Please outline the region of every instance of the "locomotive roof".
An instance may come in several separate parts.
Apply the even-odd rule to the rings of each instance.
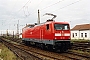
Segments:
[[[39,26],[45,24],[55,23],[66,24],[70,24],[67,22],[61,22],[49,21],[50,22],[45,22],[34,26]]]
[[[47,22],[44,24],[55,23],[66,24],[70,24],[67,22],[57,22],[53,21],[51,22]]]
[[[24,27],[24,28],[28,27],[32,28],[33,27],[39,26],[45,24],[55,23],[66,24],[70,24],[67,22],[58,22],[52,21],[48,21],[46,22],[35,25],[36,24],[29,24]]]
[[[36,25],[32,24],[29,24],[27,25],[23,28],[30,27],[34,27]]]

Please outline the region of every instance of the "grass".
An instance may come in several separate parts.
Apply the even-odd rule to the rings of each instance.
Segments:
[[[10,51],[7,47],[0,43],[0,50],[1,48],[0,58],[2,58],[4,60],[21,60],[19,59],[18,59],[14,53]]]
[[[81,43],[90,42],[90,40],[71,40],[72,43]]]
[[[80,51],[82,50],[71,50],[72,52],[80,54],[90,55],[90,52]]]

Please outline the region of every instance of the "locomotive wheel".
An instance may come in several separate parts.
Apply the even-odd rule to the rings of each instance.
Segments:
[[[40,48],[43,49],[45,49],[45,45],[44,44],[40,44]]]
[[[46,45],[46,49],[49,49],[47,50],[52,51],[53,50],[53,46],[51,45]]]
[[[27,45],[28,45],[26,40],[25,42],[24,40],[24,44]]]
[[[29,45],[29,41],[26,41],[26,45],[28,46]]]
[[[20,44],[24,44],[25,46],[25,41],[21,41],[23,42]]]
[[[37,43],[35,43],[36,48],[37,47]]]

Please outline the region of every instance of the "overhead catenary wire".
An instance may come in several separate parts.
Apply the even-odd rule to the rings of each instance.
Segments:
[[[42,9],[42,11],[52,6],[64,1],[64,0],[60,1],[59,1],[55,3],[45,7],[39,10],[41,11]],[[37,5],[37,7],[41,5],[39,4],[44,0],[40,0],[42,1]],[[29,16],[35,13],[36,12],[33,12],[29,15],[27,16]],[[38,9],[39,9],[39,8],[38,7]]]
[[[26,16],[25,11],[23,6],[23,11],[25,16]]]
[[[27,3],[25,5],[23,5],[23,7],[20,9],[20,10],[17,11],[17,13],[20,12],[21,9],[23,9],[23,7],[25,7],[30,2],[30,0],[27,1]],[[12,25],[10,24],[12,22],[12,19],[15,19],[15,17],[12,17],[9,19],[10,20],[9,23],[7,24]],[[14,9],[17,2],[14,4],[14,7],[13,7],[11,12],[13,11],[14,8]],[[27,7],[27,12],[29,14],[28,7]],[[2,21],[2,25],[3,25],[3,21]]]
[[[50,13],[55,12],[56,12],[56,11],[67,7],[79,2],[80,1],[82,0],[80,0],[75,2],[74,2],[65,6],[55,10]],[[42,11],[52,6],[64,1],[66,0],[61,0],[63,1],[59,1],[55,3],[48,6],[41,9],[38,9],[41,11],[42,9]],[[27,9],[28,15],[25,14],[25,10],[24,12],[25,18],[35,13],[37,12],[35,12],[29,13],[28,8]],[[43,0],[41,0],[41,2],[36,6],[38,7]],[[25,6],[30,0],[22,7],[23,9]]]
[[[40,5],[43,1],[44,0],[41,0],[36,7],[39,7]]]
[[[40,11],[42,10],[43,12],[43,10],[48,8],[61,2],[66,1],[64,0],[60,1],[59,1],[46,7],[42,8]],[[77,1],[68,5],[65,6],[53,11],[54,12],[60,9],[66,8],[67,7],[80,1],[81,0]],[[26,3],[19,11],[25,7],[30,1],[31,0],[28,0]],[[25,12],[24,10],[24,13],[26,16],[27,17],[31,15],[35,12],[32,12],[32,14],[29,13],[29,11],[26,11],[30,14],[28,15],[26,15]],[[43,0],[40,0],[42,1],[39,3],[39,5],[36,6],[40,6],[40,3],[42,3]],[[27,9],[28,9],[28,8],[27,7]]]
[[[24,9],[22,8],[25,7],[29,2],[32,3],[30,2],[32,1],[28,0],[25,5],[23,5],[19,11],[18,9],[18,13],[21,9]]]
[[[29,16],[30,14],[28,10],[28,6],[25,6],[24,5],[23,10],[25,17]]]
[[[20,12],[21,9],[24,9],[22,8],[30,2],[32,1],[28,0],[25,4],[24,6],[23,4],[23,7],[17,11],[17,13]],[[12,17],[8,20],[10,20],[8,24],[10,24],[13,18],[14,20],[15,18],[16,17]],[[17,0],[14,5],[11,11],[12,12],[15,7],[16,4],[18,0]],[[18,20],[18,19],[17,18],[17,20]]]
[[[76,3],[80,2],[82,0],[78,0],[78,1],[73,2],[65,6],[55,10],[49,13],[51,13],[56,12],[61,9],[63,9]],[[60,1],[59,1],[55,3],[45,7],[45,8],[40,9],[40,11],[42,11],[48,8],[61,2],[66,1],[64,0]],[[32,12],[32,13],[26,16],[25,17],[25,18],[35,13],[36,12]],[[43,18],[43,17],[44,16],[40,17]],[[45,13],[47,13],[46,11]],[[42,1],[41,0],[41,2],[42,2]]]
[[[51,12],[50,13],[56,12],[61,9],[65,8],[72,5],[81,1],[81,0],[77,1],[76,1],[63,7],[62,7]],[[40,17],[43,18],[45,16]]]
[[[29,0],[25,3],[26,4],[22,6],[20,10],[17,11],[17,13],[21,11],[22,8],[24,12],[24,14],[27,18],[27,16],[25,13],[24,8],[28,3],[31,3],[31,1]],[[10,20],[14,19],[16,18],[13,18]],[[28,8],[27,9],[28,11]],[[28,12],[29,14],[29,11]],[[9,21],[9,23],[10,23],[10,22]]]
[[[59,1],[55,3],[48,6],[41,9],[39,10],[43,10],[48,8],[52,6],[62,2],[66,0],[61,0],[63,1]]]
[[[33,14],[34,13],[35,13],[35,9],[34,10],[33,8],[34,12],[28,14],[26,17],[27,17]],[[35,8],[37,7],[41,5],[39,4],[41,4],[43,0],[41,0]],[[28,10],[28,12],[29,12],[29,11]]]
[[[74,2],[65,6],[60,8],[53,11],[51,12],[55,12],[59,10],[67,7],[72,5],[81,1],[81,0]]]
[[[27,12],[29,16],[30,14],[28,9],[28,5],[27,7]]]
[[[26,18],[28,16],[25,11],[26,8],[28,8],[24,6],[23,9],[23,11]]]
[[[69,2],[70,4],[68,4],[57,8],[58,8],[53,10],[53,11],[50,11],[50,14],[51,12],[56,12],[62,9],[61,9],[68,8],[70,5],[72,8],[73,6],[71,6],[71,5],[78,3],[79,1],[81,1],[81,0],[78,0],[78,1],[76,0],[76,2],[72,2],[73,3]],[[28,17],[29,15],[28,15],[28,12],[30,15],[33,15],[31,13],[36,13],[34,12],[35,10],[32,11],[29,11],[29,9],[30,8],[29,5],[27,5],[28,3],[30,3],[30,1],[28,3],[26,5],[24,5],[24,7],[26,7],[26,5],[28,6],[26,9],[26,10],[23,11],[27,12],[27,14],[26,14],[27,16],[24,17]],[[12,17],[12,16],[9,18],[9,24],[11,24],[13,20],[14,21],[14,20],[16,21],[16,19],[19,19],[17,17]],[[53,4],[50,4],[49,6],[47,6],[45,8],[42,9],[40,11],[42,10],[42,13],[44,9],[46,11],[47,10],[47,8],[51,8],[51,6],[53,6]],[[56,2],[57,4],[55,4],[57,6],[57,5],[59,1],[58,2]],[[40,6],[41,4],[37,5]],[[45,12],[46,14],[47,12]],[[41,3],[43,3],[41,2]],[[63,0],[64,1],[64,0]],[[27,1],[26,1],[27,2]],[[22,5],[23,6],[23,5]],[[21,11],[21,10],[20,10]],[[27,11],[28,10],[28,11]],[[13,18],[13,19],[12,19]],[[14,18],[15,18],[15,19]],[[4,25],[4,24],[3,25]],[[5,25],[6,25],[6,24]]]
[[[63,7],[62,7],[51,12],[52,14],[52,12],[56,12],[56,11],[67,7],[72,5],[81,1],[81,0],[77,1],[76,1]],[[60,1],[59,1],[55,3],[48,6],[41,9],[39,10],[42,11],[48,8],[61,2],[66,1],[64,0]],[[35,13],[36,12],[33,12],[29,15],[27,16],[29,16]]]

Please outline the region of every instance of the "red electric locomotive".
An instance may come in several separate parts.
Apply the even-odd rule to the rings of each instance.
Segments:
[[[68,50],[69,47],[70,49],[70,28],[69,23],[65,22],[56,22],[52,20],[51,20],[49,21],[48,21],[44,23],[36,25],[29,25],[23,28],[22,37],[23,38],[22,41],[26,44],[32,44],[38,46],[42,47],[41,48],[56,49],[57,50],[58,49],[62,51],[64,51]]]

